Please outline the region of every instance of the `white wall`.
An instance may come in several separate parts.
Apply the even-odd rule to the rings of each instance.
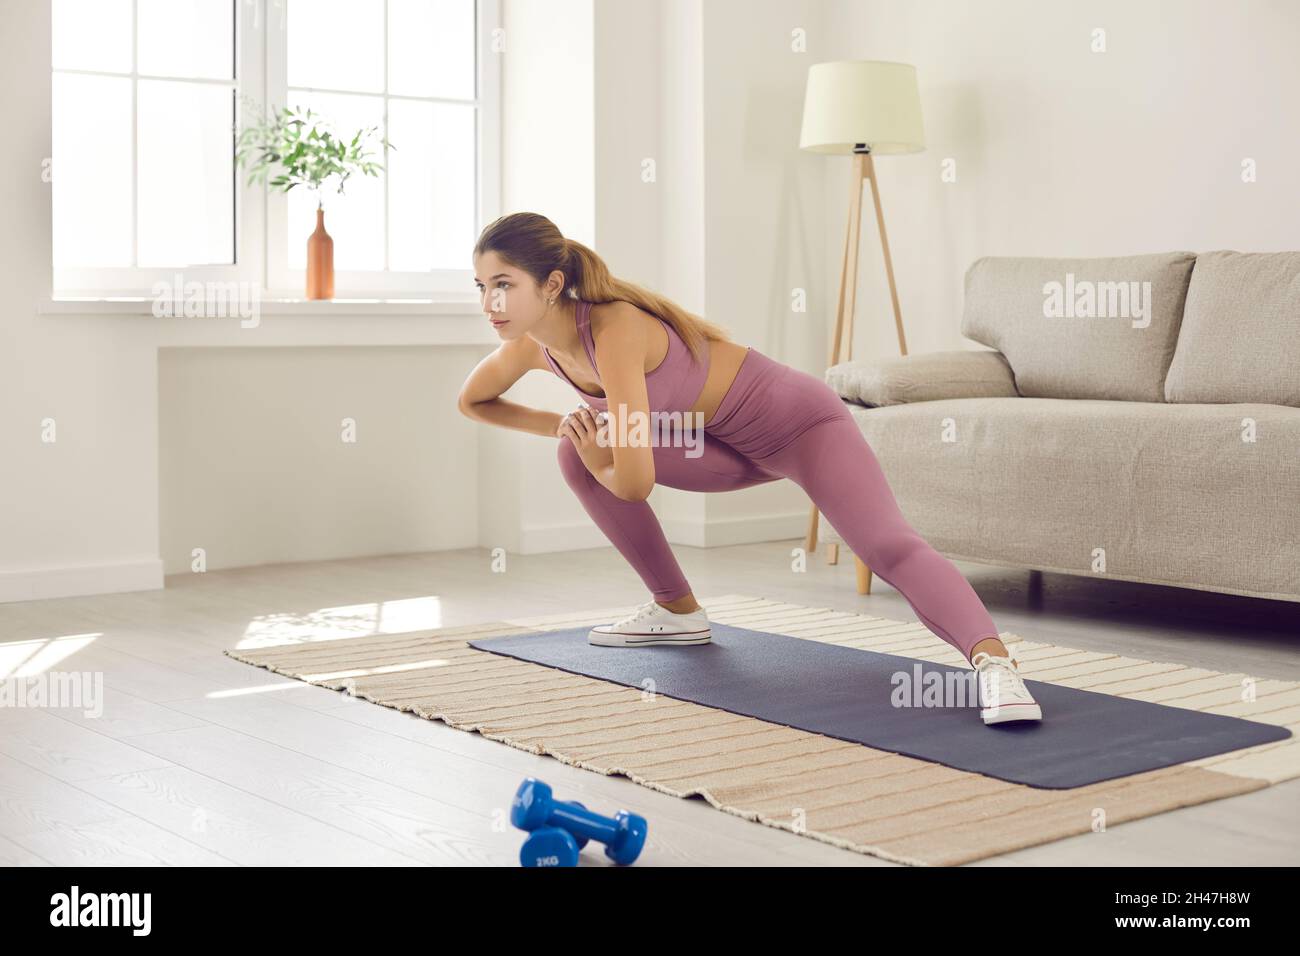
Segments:
[[[40,174],[50,152],[50,10],[45,1],[4,4],[0,44],[0,85],[7,136],[0,163],[5,219],[0,248],[0,602],[162,587],[163,571],[188,566],[190,548],[216,541],[208,566],[474,545],[476,540],[477,430],[458,413],[448,382],[458,383],[496,339],[474,306],[457,315],[263,315],[256,329],[241,328],[238,320],[162,319],[121,314],[47,314],[38,304],[50,297],[50,190]],[[298,446],[308,460],[280,457],[275,469],[241,471],[227,451],[230,436],[240,434],[249,447],[284,455],[286,419],[312,431],[325,413],[335,416],[328,380],[304,380],[327,363],[347,384],[334,389],[365,409],[373,427],[365,475],[353,470],[357,455],[341,469],[316,471],[311,496],[303,496],[303,467],[320,463],[325,446]],[[335,528],[331,542],[280,532],[276,519],[291,514],[298,528]],[[258,400],[282,415],[251,418],[246,396],[234,394],[256,376]],[[366,522],[338,521],[337,502],[368,497]],[[408,523],[372,511],[385,501],[402,503]],[[409,429],[412,396],[432,401]],[[197,375],[208,391],[200,397],[181,374]],[[57,442],[41,441],[45,420],[53,419]],[[443,494],[427,486],[431,474],[440,476]],[[167,436],[160,436],[160,414],[167,415]]]
[[[597,249],[617,275],[648,285],[730,330],[734,338],[782,361],[813,370],[823,369],[828,327],[823,301],[823,164],[798,152],[797,143],[805,77],[811,54],[791,50],[793,30],[819,31],[819,4],[810,0],[665,0],[651,5],[595,0],[595,206]],[[807,524],[808,500],[796,486],[785,482],[719,495],[701,495],[659,487],[650,499],[672,543],[704,546],[802,536]],[[606,545],[565,488],[552,514],[572,523],[564,538],[591,546]],[[808,314],[791,311],[791,289],[810,288],[815,305]],[[646,160],[653,161],[654,179],[643,177]]]
[[[825,242],[823,185],[828,164],[797,149],[808,66],[822,58],[830,28],[826,4],[812,0],[710,0],[702,5],[705,250],[705,315],[731,329],[735,339],[779,361],[819,375],[825,368],[833,300],[828,301],[826,266],[830,249]],[[706,520],[699,543],[717,544],[799,537],[806,532],[810,504],[806,495],[790,481],[706,497]],[[794,289],[807,290],[807,312],[795,312],[791,301]],[[796,46],[796,33],[807,38],[806,48]]]
[[[155,586],[161,577],[158,555],[156,418],[154,414],[155,360],[144,321],[97,322],[37,315],[36,305],[49,291],[51,233],[49,186],[42,181],[43,162],[50,154],[50,21],[47,3],[6,3],[0,38],[0,93],[6,125],[6,148],[0,152],[0,192],[5,226],[0,232],[0,601],[95,590],[104,570],[123,588]],[[42,443],[42,421],[54,419],[57,442]]]
[[[163,573],[188,568],[192,547],[208,547],[208,567],[480,545],[529,552],[605,543],[557,473],[554,441],[475,426],[455,410],[454,389],[497,341],[475,304],[458,315],[268,315],[256,329],[241,329],[237,321],[159,320],[148,316],[38,313],[50,290],[50,188],[41,181],[42,162],[50,155],[50,45],[49,4],[5,4],[0,60],[9,147],[0,159],[7,225],[0,237],[4,284],[0,299],[0,601],[161,587]],[[545,4],[505,0],[500,18],[507,31],[503,68],[503,202],[506,210],[534,208],[549,214],[566,233],[596,246],[592,0],[550,0]],[[370,446],[349,457],[324,434],[336,432],[340,397],[369,419]],[[573,406],[572,394],[561,383],[537,374],[522,382],[510,397],[558,410]],[[236,439],[263,456],[260,464],[243,470],[232,449]],[[340,500],[349,500],[366,520],[339,521]],[[58,442],[41,443],[41,422],[54,418]],[[286,439],[285,429],[296,427],[321,437]],[[256,404],[274,409],[276,414],[252,417]],[[304,472],[313,472],[309,494],[304,495]],[[637,236],[636,222],[626,222],[624,235]]]
[[[519,163],[528,146],[511,149],[511,136],[521,144],[560,139],[561,144],[506,179],[505,207],[543,212],[574,238],[591,243],[617,275],[653,288],[730,329],[737,340],[807,368],[824,364],[825,315],[791,313],[789,288],[822,282],[822,165],[797,152],[798,123],[808,56],[790,52],[790,30],[811,22],[818,4],[785,0],[667,0],[649,5],[597,0],[591,3],[507,4],[507,32],[505,153]],[[489,500],[518,501],[518,509],[485,544],[532,552],[609,545],[556,472],[553,444],[529,436],[483,437],[495,450],[484,459],[484,482],[525,474],[523,497],[499,488]],[[807,523],[807,502],[797,487],[783,483],[710,497],[658,487],[650,498],[671,542],[708,545],[799,536]],[[507,394],[515,400],[561,409],[574,408],[578,396],[551,376],[541,383],[529,375]],[[589,144],[560,123],[587,121]],[[584,199],[590,203],[591,238],[575,208]],[[551,36],[542,24],[561,18],[568,26]],[[646,159],[653,162],[654,178],[643,177]],[[592,35],[584,33],[589,10]]]
[[[506,0],[501,7],[507,47],[503,66],[503,212],[535,211],[553,220],[562,233],[591,246],[596,244],[596,152],[594,116],[594,0],[557,0],[543,4],[522,0]],[[606,543],[563,481],[556,462],[556,439],[480,426],[480,546],[527,554]],[[513,402],[560,411],[577,407],[571,388],[553,376],[539,372],[526,375],[504,396]]]
[[[917,65],[928,145],[925,153],[876,160],[911,353],[964,346],[959,332],[963,272],[981,255],[1101,256],[1186,249],[1264,251],[1300,248],[1300,191],[1294,187],[1300,142],[1295,106],[1300,84],[1300,4],[1273,0],[1145,0],[1139,3],[1110,0],[1063,4],[1028,0],[964,3],[947,0],[865,0],[827,4],[828,59],[896,59]],[[873,222],[865,232],[854,357],[898,353]],[[828,248],[840,249],[848,159],[828,162],[825,232]],[[957,183],[940,182],[940,162],[949,156],[957,161]],[[1258,182],[1242,183],[1241,162],[1248,157],[1258,162]],[[1106,53],[1090,52],[1094,28],[1105,29]],[[838,274],[838,262],[826,260],[827,281]]]
[[[203,548],[207,570],[291,561],[305,561],[470,547],[477,543],[476,428],[461,415],[451,415],[466,364],[478,360],[474,349],[417,347],[331,348],[215,348],[161,348],[158,374],[160,474],[161,549],[166,574],[190,571],[192,550]]]
[[[706,313],[706,251],[704,82],[704,20],[700,4],[691,0],[667,0],[659,6],[661,17],[656,30],[646,31],[644,45],[657,56],[652,72],[657,78],[658,100],[640,117],[642,127],[653,132],[655,140],[640,139],[641,157],[629,156],[626,172],[637,177],[629,192],[651,198],[653,215],[645,218],[648,236],[657,242],[660,271],[655,288],[695,314]],[[707,497],[657,485],[649,499],[670,542],[701,546],[707,536],[708,501]],[[654,182],[643,183],[642,164],[646,157],[654,162]],[[611,52],[627,45],[612,46],[609,61],[617,61]]]

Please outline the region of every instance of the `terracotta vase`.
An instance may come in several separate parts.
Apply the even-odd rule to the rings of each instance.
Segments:
[[[323,208],[318,207],[316,228],[309,238],[307,244],[306,293],[307,299],[332,299],[334,294],[333,240],[325,230]]]

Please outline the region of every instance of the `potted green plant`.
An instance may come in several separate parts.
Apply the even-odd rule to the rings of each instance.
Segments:
[[[316,228],[309,238],[307,248],[306,293],[307,299],[331,299],[334,292],[333,242],[324,225],[323,193],[326,183],[334,184],[337,195],[343,195],[346,181],[353,175],[378,176],[385,167],[374,158],[377,150],[395,149],[375,126],[358,129],[350,140],[337,134],[332,123],[312,110],[289,106],[268,113],[245,100],[255,115],[236,138],[236,163],[251,170],[247,183],[261,182],[286,193],[301,184],[314,192],[317,202]]]

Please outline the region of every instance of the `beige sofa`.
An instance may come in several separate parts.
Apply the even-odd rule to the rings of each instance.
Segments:
[[[1300,253],[1245,254],[1223,251],[1090,259],[982,258],[966,272],[962,335],[994,350],[962,350],[842,363],[827,370],[826,380],[844,399],[878,457],[906,517],[937,550],[956,559],[1300,602]]]

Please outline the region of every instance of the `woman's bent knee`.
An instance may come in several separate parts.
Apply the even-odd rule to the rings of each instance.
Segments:
[[[566,437],[562,437],[558,440],[557,457],[561,473],[568,485],[575,490],[587,489],[594,480],[572,441]]]

